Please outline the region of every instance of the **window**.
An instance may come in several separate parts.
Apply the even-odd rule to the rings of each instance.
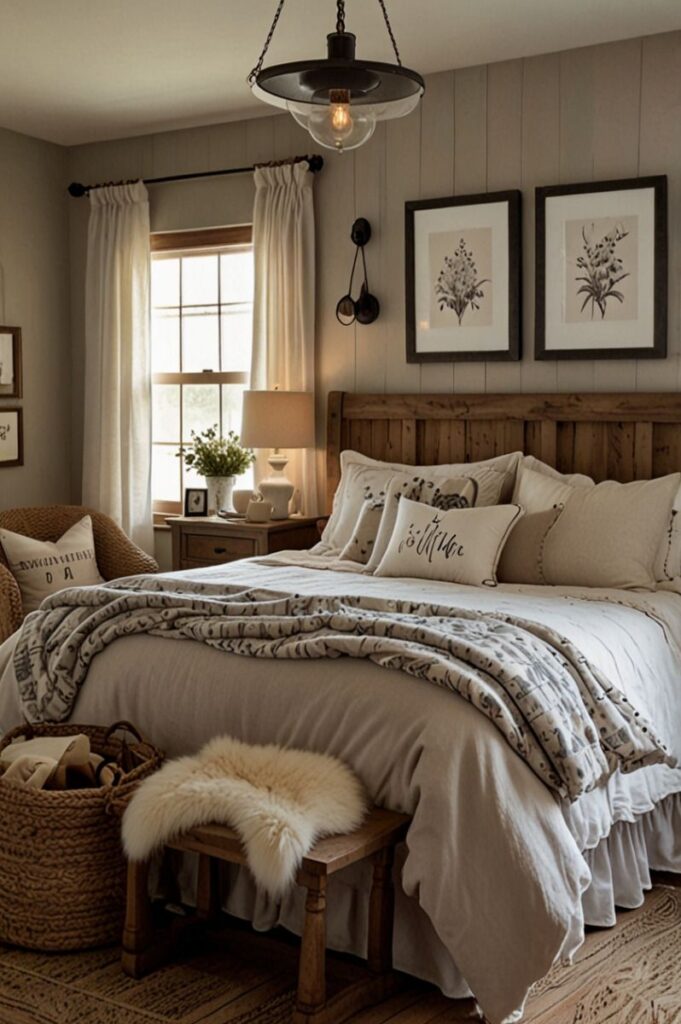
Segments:
[[[152,235],[152,494],[155,517],[162,522],[164,514],[182,512],[184,487],[204,487],[206,482],[175,456],[180,443],[189,443],[191,429],[200,432],[217,423],[222,433],[240,430],[242,395],[248,384],[250,367],[253,299],[253,264],[250,226]],[[252,468],[241,478],[244,486],[252,485]]]

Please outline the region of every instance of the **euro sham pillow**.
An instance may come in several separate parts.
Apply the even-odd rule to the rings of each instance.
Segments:
[[[582,474],[562,474],[545,463],[531,456],[523,456],[517,473],[513,496],[513,501],[521,505],[530,514],[553,505],[564,503],[571,493],[571,487],[594,487],[595,483],[593,479]],[[653,573],[656,583],[668,581],[681,576],[681,487],[675,496],[665,529],[659,541],[653,568]],[[550,491],[548,485],[538,489],[532,485],[532,477],[526,476],[528,469],[554,481],[554,489]]]
[[[543,585],[547,583],[543,570],[543,553],[547,537],[562,512],[563,506],[559,505],[543,511],[525,514],[514,525],[502,551],[497,571],[498,583],[507,583]]]
[[[557,505],[557,486],[562,488],[560,503],[564,504],[563,511],[546,537],[542,558],[542,571],[547,584],[626,589],[654,589],[657,554],[669,522],[672,507],[681,483],[681,474],[674,474],[654,480],[622,484],[612,480],[590,486],[571,487],[545,475],[524,468],[519,485],[519,503],[529,513]]]
[[[69,587],[94,585],[104,582],[97,566],[91,517],[86,515],[63,534],[57,542],[40,541],[5,529],[0,529],[0,540],[10,569],[20,588],[25,613],[36,610],[47,596]]]
[[[399,502],[396,521],[387,549],[376,571],[376,576],[407,577],[435,580],[477,586],[497,586],[496,570],[500,555],[513,524],[524,514],[517,505],[501,505],[444,511],[403,497]]]
[[[484,481],[480,480],[478,503],[486,505],[495,504],[511,494],[515,477],[516,468],[522,456],[520,452],[511,453],[475,463],[462,463],[427,466],[417,466],[379,461],[351,450],[341,452],[341,479],[334,496],[331,515],[321,538],[321,543],[327,551],[340,552],[350,540],[364,500],[384,500],[390,481],[399,476],[405,483],[416,476],[432,480],[451,478],[459,476],[476,476],[479,470],[483,469],[491,471]]]

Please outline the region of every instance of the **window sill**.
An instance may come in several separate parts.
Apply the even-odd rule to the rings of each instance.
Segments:
[[[165,524],[154,524],[153,528],[154,532],[170,532],[171,529],[169,525]]]

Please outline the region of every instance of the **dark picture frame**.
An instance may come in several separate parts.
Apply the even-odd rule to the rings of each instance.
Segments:
[[[207,488],[186,488],[184,496],[184,513],[185,517],[206,517],[208,514],[208,492]]]
[[[535,270],[535,358],[539,360],[568,359],[619,359],[665,358],[667,351],[668,227],[667,216],[667,176],[655,176],[540,187],[535,190],[536,235]],[[652,209],[645,210],[648,231],[633,205],[628,213],[613,211],[618,199],[611,199],[604,194],[652,189],[652,197],[641,197],[641,202],[652,199]],[[609,246],[613,261],[607,270],[609,276],[598,279],[598,246]],[[635,257],[628,263],[619,244],[632,234],[628,221],[636,226]],[[580,245],[571,251],[568,241],[568,225],[582,223]],[[549,207],[553,200],[584,196],[583,205],[577,201],[563,204],[559,213]],[[648,266],[651,253],[653,262],[652,283],[640,272],[642,264]],[[607,344],[597,345],[601,324],[608,329]],[[556,317],[559,289],[563,289],[562,321]],[[639,333],[647,333],[648,343],[638,345],[630,343]],[[568,270],[572,251],[582,260]],[[627,304],[636,311],[637,316],[625,317]],[[562,268],[560,281],[554,271],[559,261]],[[568,296],[568,275],[575,290]],[[568,314],[568,302],[574,303],[575,313]],[[579,322],[590,311],[591,320]],[[563,224],[562,239],[556,225]],[[556,246],[562,244],[562,251],[556,256]],[[584,230],[590,222],[591,237]],[[547,256],[547,245],[551,245],[551,255]],[[608,221],[614,226],[606,231]],[[597,230],[594,221],[602,222]]]
[[[24,462],[23,433],[23,411],[21,407],[12,407],[4,408],[0,407],[0,469],[23,466]],[[11,417],[16,417],[15,422],[15,426],[17,437],[16,445],[17,453],[17,457],[12,459],[3,457],[3,447],[5,443],[7,421]]]
[[[0,365],[4,362],[8,349],[12,362],[12,384],[2,383],[4,374],[0,371],[0,399],[9,398],[22,398],[22,332],[20,327],[0,326]]]
[[[408,363],[472,361],[517,361],[521,355],[521,190],[507,190],[494,192],[405,202],[406,359]],[[446,260],[458,260],[458,265],[478,280],[482,272],[474,261],[475,247],[467,240],[481,230],[489,232],[487,265],[500,259],[506,272],[508,288],[484,295],[485,280],[480,281],[481,300],[471,296],[466,285],[458,290],[441,288]],[[465,318],[481,320],[482,304],[487,296],[488,300],[482,339],[478,324],[468,329],[461,348],[435,347],[448,338],[454,339]],[[499,241],[489,226],[491,212],[483,209],[491,204],[506,204],[506,211],[497,218],[497,223],[508,235],[503,255],[498,251]],[[458,235],[460,240],[454,251],[443,256],[446,250],[430,241],[440,235],[444,238]],[[423,232],[429,232],[429,260],[424,259]],[[428,218],[427,223],[420,215],[428,211],[442,211],[442,216]],[[475,212],[465,208],[480,207],[480,228],[476,228]],[[426,347],[426,340],[436,318],[439,326]],[[426,293],[429,297],[427,319],[422,314]],[[502,346],[496,343],[503,333]],[[447,316],[450,324],[442,323]]]

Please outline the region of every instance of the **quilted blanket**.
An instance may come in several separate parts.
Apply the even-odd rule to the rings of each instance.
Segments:
[[[60,721],[68,718],[95,655],[120,637],[143,633],[175,639],[192,640],[241,656],[275,659],[365,658],[381,666],[400,670],[463,697],[494,723],[509,744],[547,786],[573,801],[616,771],[629,772],[653,763],[675,764],[651,726],[616,687],[589,663],[570,640],[543,624],[506,614],[365,596],[290,596],[271,591],[141,576],[95,587],[71,589],[55,594],[25,620],[14,654],[14,669],[23,710],[29,721]]]

